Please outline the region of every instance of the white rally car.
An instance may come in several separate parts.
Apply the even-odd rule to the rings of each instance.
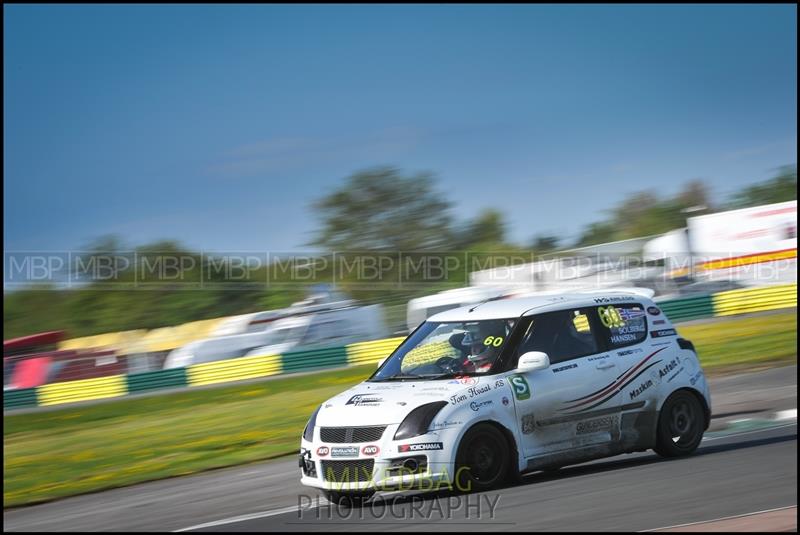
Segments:
[[[652,448],[662,456],[690,455],[698,446],[710,421],[710,392],[692,343],[679,337],[672,323],[651,300],[652,292],[640,289],[572,293],[491,301],[436,314],[420,325],[379,367],[369,379],[323,403],[312,415],[302,435],[299,464],[302,484],[322,489],[330,501],[363,501],[379,490],[484,490],[526,472],[552,469],[593,459]]]

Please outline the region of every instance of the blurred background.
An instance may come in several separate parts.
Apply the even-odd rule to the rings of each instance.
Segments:
[[[455,306],[539,292],[622,286],[649,286],[673,321],[695,321],[768,312],[779,316],[766,324],[736,324],[724,335],[706,331],[710,366],[748,366],[751,361],[796,362],[797,134],[796,8],[792,6],[280,6],[36,6],[4,5],[4,409],[8,412],[127,397],[133,394],[375,363],[429,315]],[[132,482],[286,452],[317,400],[309,397],[286,423],[286,437],[246,436],[232,457],[118,474],[122,481]],[[102,487],[103,483],[48,488],[28,476],[48,465],[9,463],[7,506]],[[770,349],[758,355],[719,342],[756,331],[771,338]],[[53,420],[16,417],[16,430],[48,429]],[[130,467],[121,454],[105,464],[104,473]],[[166,397],[147,406],[150,414],[179,402]],[[156,444],[156,434],[139,433],[131,442]],[[361,377],[349,367],[342,383]],[[118,415],[144,410],[128,405]],[[42,452],[53,438],[44,434]]]

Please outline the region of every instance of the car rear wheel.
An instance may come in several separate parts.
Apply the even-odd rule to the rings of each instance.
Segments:
[[[509,472],[509,447],[505,437],[497,428],[489,424],[481,423],[470,429],[461,440],[456,457],[456,489],[460,491],[481,491],[489,489],[503,483]]]
[[[660,455],[666,457],[674,457],[688,455],[695,451],[701,442],[705,427],[703,409],[697,398],[691,393],[685,390],[673,393],[664,404],[661,409],[658,422],[656,446],[654,450]]]

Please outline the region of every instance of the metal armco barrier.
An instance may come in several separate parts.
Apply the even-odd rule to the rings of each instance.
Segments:
[[[244,357],[193,365],[188,367],[49,384],[33,388],[4,391],[4,410],[61,404],[98,399],[121,397],[130,394],[165,389],[224,383],[305,371],[375,363],[387,356],[403,341],[401,337],[350,344],[346,346],[262,356]],[[797,307],[797,284],[793,284],[728,291],[715,294],[660,302],[658,305],[670,319],[676,322],[708,317],[724,316],[793,307]]]

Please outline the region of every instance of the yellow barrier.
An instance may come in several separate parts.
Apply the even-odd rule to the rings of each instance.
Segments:
[[[42,406],[114,397],[127,395],[127,381],[123,374],[106,377],[78,380],[61,383],[54,383],[41,386],[37,388],[38,404]]]
[[[261,356],[243,357],[188,366],[188,381],[190,386],[204,385],[262,377],[280,374],[282,369],[281,355],[265,355]]]
[[[372,363],[376,363],[393,352],[405,338],[403,337],[395,337],[386,339],[350,344],[346,346],[348,364],[352,365]]]
[[[171,350],[197,340],[208,337],[211,331],[223,320],[228,318],[214,318],[216,319],[202,320],[187,323],[172,327],[157,328],[150,331],[142,338],[140,352],[154,352]]]
[[[103,349],[111,349],[123,353],[128,346],[135,343],[143,337],[147,331],[143,329],[127,331],[107,333],[65,340],[58,344],[59,350]]]
[[[793,284],[727,291],[715,294],[712,296],[715,316],[726,316],[761,311],[793,307],[797,307],[797,283]]]

